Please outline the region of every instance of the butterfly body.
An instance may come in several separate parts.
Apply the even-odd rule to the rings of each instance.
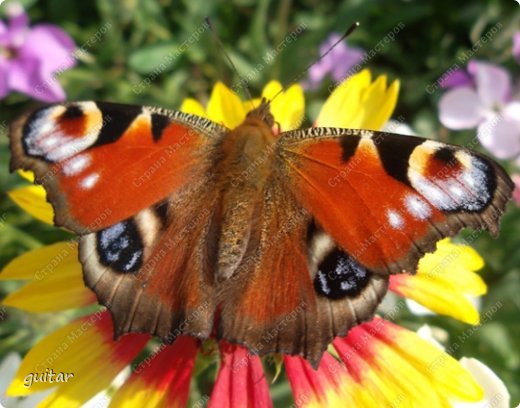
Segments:
[[[371,318],[387,290],[390,273],[415,273],[418,261],[439,240],[467,226],[497,232],[499,219],[512,193],[513,184],[502,168],[487,157],[463,148],[423,139],[373,131],[335,128],[313,128],[276,134],[268,101],[251,111],[240,126],[232,130],[197,116],[148,107],[95,102],[76,102],[45,107],[19,119],[11,128],[12,167],[34,170],[37,181],[45,186],[56,213],[55,223],[80,234],[80,255],[86,283],[113,315],[116,337],[129,332],[148,332],[170,343],[181,334],[205,339],[213,333],[261,355],[274,352],[302,355],[316,365],[333,337],[345,335],[351,327]]]
[[[229,278],[235,271],[247,250],[255,220],[261,214],[260,210],[263,198],[263,192],[268,179],[275,169],[274,162],[274,146],[277,139],[265,119],[260,114],[260,110],[248,116],[243,124],[226,134],[218,147],[219,153],[215,154],[221,158],[216,165],[216,173],[219,180],[215,183],[220,186],[221,202],[219,221],[220,228],[218,252],[217,270],[216,274],[218,278]]]

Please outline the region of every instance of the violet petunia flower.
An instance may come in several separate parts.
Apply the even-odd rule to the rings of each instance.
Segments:
[[[309,71],[309,79],[303,84],[306,89],[316,89],[327,75],[330,75],[335,82],[341,82],[348,76],[355,73],[356,71],[349,72],[357,64],[362,61],[364,53],[362,49],[355,47],[351,47],[347,45],[346,41],[342,41],[335,46],[326,56],[312,66]],[[333,33],[320,46],[320,55],[324,54],[341,38],[339,34]]]
[[[498,158],[503,159],[517,159],[520,164],[520,101],[512,99],[512,85],[509,73],[500,66],[485,62],[473,60],[468,67],[468,71],[471,75],[474,85],[459,86],[451,89],[443,95],[439,103],[439,111],[440,120],[444,126],[456,130],[477,128],[477,134],[481,144]]]
[[[28,17],[20,5],[12,3],[8,9],[9,20],[5,22],[0,20],[0,99],[5,97],[11,91],[17,91],[46,102],[55,102],[65,99],[65,94],[55,75],[72,67],[76,63],[73,53],[76,48],[74,41],[62,30],[54,25],[43,23],[29,27]]]

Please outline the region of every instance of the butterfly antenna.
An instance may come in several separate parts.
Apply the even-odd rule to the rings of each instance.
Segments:
[[[205,20],[213,36],[217,42],[223,53],[236,75],[240,78],[242,84],[244,82],[244,87],[248,97],[251,102],[253,98],[248,87],[247,86],[247,82],[244,81],[235,65],[230,57],[226,51],[225,47],[216,31],[213,26],[209,17],[206,17]]]
[[[334,48],[351,34],[360,26],[360,22],[355,22],[347,29],[343,35],[322,54],[315,60],[305,67],[303,71],[293,79],[291,83],[298,82],[310,69],[313,66],[319,62],[329,54]],[[275,94],[269,103],[270,103],[278,96],[283,92],[283,88]]]

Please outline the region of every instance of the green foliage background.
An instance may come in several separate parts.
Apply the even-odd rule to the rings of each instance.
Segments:
[[[501,23],[502,29],[475,53],[476,58],[503,64],[519,80],[520,66],[511,59],[511,36],[520,26],[520,6],[513,0],[477,0],[469,2],[402,0],[333,1],[329,0],[271,1],[232,0],[220,1],[117,0],[113,1],[22,0],[33,22],[49,22],[59,25],[73,37],[77,45],[89,44],[76,67],[59,76],[69,100],[103,100],[155,105],[176,109],[188,95],[205,102],[214,83],[219,80],[231,86],[239,81],[228,65],[213,37],[207,32],[170,63],[141,93],[137,94],[132,89],[144,79],[153,77],[158,64],[175,51],[199,28],[206,16],[211,17],[217,32],[240,73],[245,77],[297,27],[303,25],[307,29],[252,78],[250,85],[252,94],[258,95],[263,85],[272,78],[289,85],[318,54],[319,44],[334,31],[342,32],[354,21],[361,21],[361,26],[349,39],[350,44],[370,50],[400,22],[406,26],[367,64],[374,74],[385,73],[401,80],[402,88],[395,116],[401,115],[422,135],[462,144],[474,138],[474,132],[451,132],[441,126],[437,114],[437,103],[443,92],[427,93],[426,89],[454,64],[462,65],[459,58],[494,25]],[[473,244],[487,262],[482,274],[489,286],[489,294],[483,299],[482,312],[486,312],[500,301],[504,305],[454,351],[455,357],[468,356],[476,357],[491,367],[505,382],[516,404],[520,401],[520,239],[520,210],[511,204],[505,217],[500,238],[494,241],[485,233]],[[5,125],[0,138],[0,214],[8,222],[0,224],[0,269],[13,258],[31,249],[68,237],[67,233],[43,225],[18,209],[7,197],[6,191],[24,183],[19,177],[8,173],[9,158]],[[0,325],[0,360],[12,349],[24,354],[34,342],[75,315],[71,312],[55,315],[31,315],[8,309]],[[403,310],[397,322],[413,329],[425,323],[443,328],[451,334],[446,346],[463,338],[468,326],[445,317],[417,317]],[[34,103],[23,95],[13,94],[0,102],[0,123],[7,123]],[[194,399],[210,392],[217,362],[204,365],[199,361],[200,374],[192,385]],[[272,386],[272,395],[277,406],[283,407],[291,404],[290,389],[283,378]],[[325,82],[321,89],[307,94],[308,113],[311,118],[328,95],[327,89],[331,82]],[[11,282],[0,284],[0,299],[20,284]],[[96,41],[91,40],[107,22],[111,28]],[[514,170],[510,163],[504,163],[509,170]]]

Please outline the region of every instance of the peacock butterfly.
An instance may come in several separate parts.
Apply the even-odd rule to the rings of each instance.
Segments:
[[[233,130],[194,115],[149,107],[100,102],[72,102],[43,107],[16,120],[10,131],[11,169],[32,169],[55,209],[55,223],[80,234],[80,255],[85,282],[112,313],[116,337],[129,332],[148,332],[170,343],[181,334],[204,339],[212,335],[238,343],[261,355],[273,352],[300,354],[316,366],[333,337],[345,335],[351,327],[369,319],[386,293],[390,274],[416,271],[418,260],[441,239],[469,226],[497,234],[499,220],[512,193],[513,184],[503,169],[488,157],[463,148],[421,138],[367,130],[318,127],[275,134],[269,102],[264,100]]]

